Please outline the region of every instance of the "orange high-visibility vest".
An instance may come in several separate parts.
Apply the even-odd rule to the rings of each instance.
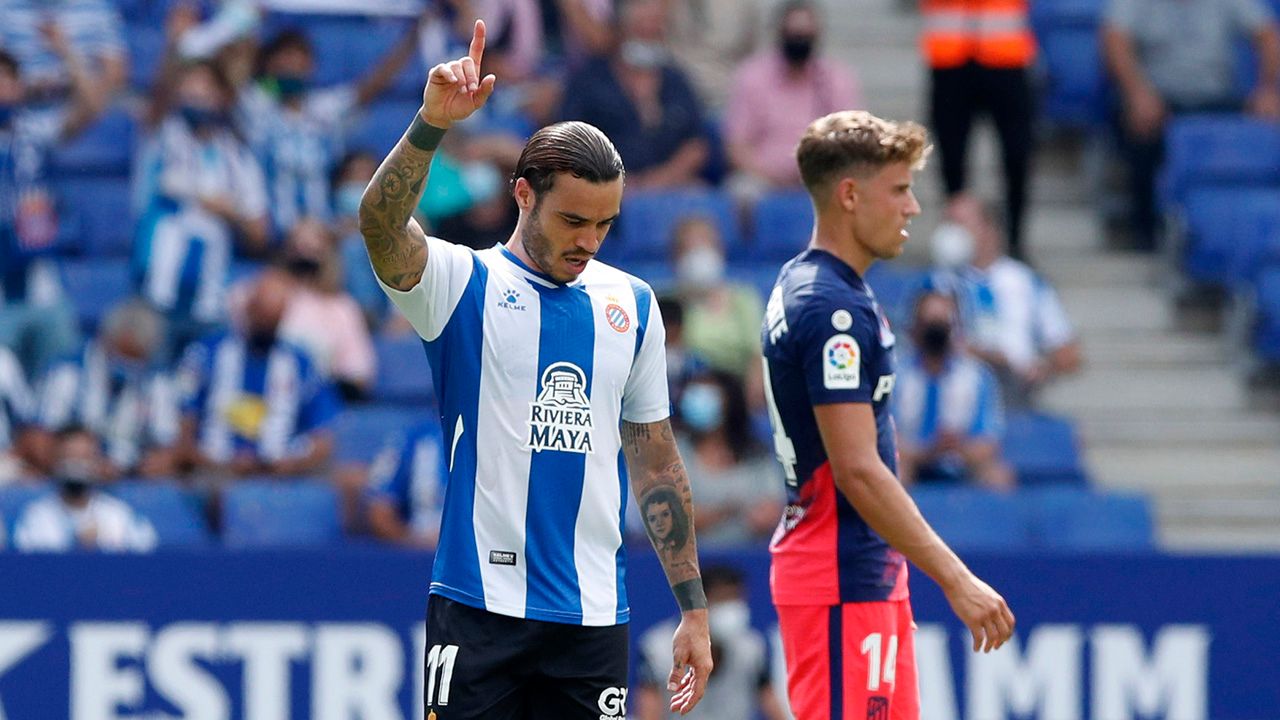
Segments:
[[[987,67],[1006,68],[1028,67],[1035,57],[1035,40],[1030,27],[1027,0],[924,0],[922,4],[923,28],[922,49],[931,68],[955,68],[971,61]]]

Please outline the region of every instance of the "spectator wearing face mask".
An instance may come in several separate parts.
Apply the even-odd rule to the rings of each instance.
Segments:
[[[367,522],[374,536],[386,542],[433,550],[438,542],[447,470],[443,440],[439,422],[431,418],[403,432],[397,431],[374,460],[369,470],[366,492],[367,508]]]
[[[669,188],[697,183],[710,154],[704,131],[702,108],[685,74],[675,66],[665,43],[666,16],[663,0],[627,0],[619,10],[619,40],[615,53],[591,60],[569,78],[559,119],[584,121],[597,127],[613,141],[627,167],[627,188]]]
[[[951,296],[936,292],[924,292],[917,301],[911,331],[915,352],[899,367],[893,399],[899,442],[899,477],[905,485],[917,482],[974,482],[987,487],[1002,489],[1013,487],[1014,477],[1000,457],[1000,440],[1003,430],[1003,417],[996,380],[983,363],[965,353],[956,336],[956,306]]]
[[[100,337],[88,343],[80,355],[56,364],[40,383],[39,423],[50,437],[63,427],[82,426],[102,438],[105,448],[105,472],[108,477],[131,475],[150,477],[170,476],[177,470],[175,453],[179,422],[176,389],[171,373],[160,363],[164,341],[163,319],[143,301],[133,300],[114,308],[106,317]],[[46,467],[54,464],[51,456],[46,458]],[[54,450],[51,442],[44,447]]]
[[[851,69],[818,55],[822,25],[818,7],[809,0],[789,0],[778,10],[775,45],[744,62],[734,77],[725,119],[725,134],[731,165],[735,174],[731,180],[735,193],[753,199],[769,189],[800,188],[801,180],[795,157],[796,142],[812,120],[836,111],[864,107],[857,79]]]
[[[317,370],[305,352],[279,337],[279,329],[295,285],[282,270],[268,269],[259,276],[249,291],[243,329],[215,334],[188,347],[177,373],[183,400],[181,447],[184,458],[196,468],[218,474],[291,476],[317,471],[329,460],[333,445],[331,423],[339,411],[339,400],[333,387]]]
[[[933,256],[940,269],[931,276],[930,285],[955,295],[968,349],[993,369],[1001,383],[1002,396],[1008,406],[1021,408],[1033,405],[1036,392],[1055,377],[1077,372],[1082,364],[1081,345],[1052,285],[1024,263],[1007,256],[996,209],[966,194],[949,203],[945,221],[933,237]]]
[[[83,427],[70,427],[59,433],[57,455],[59,459],[55,472],[56,491],[29,504],[15,522],[13,546],[22,552],[68,552],[78,550],[97,550],[111,552],[151,552],[157,544],[156,532],[147,520],[138,516],[127,504],[100,490],[101,470],[104,460],[96,437]]]
[[[707,598],[714,667],[702,702],[685,716],[669,712],[665,689],[670,666],[671,641],[676,625],[674,620],[662,622],[646,631],[640,638],[641,667],[639,672],[640,682],[632,706],[637,720],[664,720],[684,717],[693,720],[743,720],[761,715],[767,720],[783,720],[789,717],[775,692],[770,678],[767,645],[764,635],[752,627],[745,580],[741,572],[731,566],[709,566],[702,571]],[[703,519],[699,506],[699,523]]]
[[[166,315],[170,325],[169,352],[178,351],[188,342],[210,331],[224,320],[224,293],[234,244],[250,255],[264,251],[268,240],[267,195],[262,169],[230,125],[232,90],[223,73],[209,62],[186,65],[177,75],[174,98],[176,103],[145,143],[134,172],[136,209],[140,217],[134,248],[134,263],[143,296]]]
[[[731,374],[710,370],[691,377],[679,398],[675,416],[683,457],[691,479],[698,488],[698,541],[705,546],[725,546],[764,543],[773,531],[782,513],[783,503],[778,466],[759,446],[751,434],[746,403],[741,383]]]
[[[34,476],[39,462],[40,454],[32,437],[38,433],[32,422],[36,402],[26,376],[15,355],[7,348],[0,344],[0,486]]]

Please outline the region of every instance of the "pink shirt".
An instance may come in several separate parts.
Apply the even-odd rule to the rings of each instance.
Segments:
[[[800,177],[795,158],[795,148],[803,132],[812,121],[824,115],[840,110],[858,109],[864,106],[859,84],[854,73],[846,67],[821,57],[815,59],[803,75],[796,77],[791,75],[786,63],[777,50],[768,50],[749,58],[736,73],[725,119],[725,137],[730,144],[753,147],[757,161],[769,180],[778,185],[799,185]]]

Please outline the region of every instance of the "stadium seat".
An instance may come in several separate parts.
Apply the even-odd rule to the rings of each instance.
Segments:
[[[1229,286],[1251,272],[1248,263],[1257,259],[1262,239],[1256,234],[1262,229],[1256,217],[1280,205],[1280,187],[1234,187],[1211,185],[1193,187],[1187,190],[1182,212],[1186,231],[1182,260],[1184,272],[1196,282]]]
[[[380,369],[373,394],[377,402],[410,405],[420,408],[426,405],[434,405],[436,400],[432,374],[422,342],[414,333],[395,337],[377,337],[374,343]]]
[[[125,40],[129,50],[128,81],[132,88],[142,91],[148,90],[154,82],[164,56],[166,40],[162,22],[153,21],[148,23],[131,23],[125,26]]]
[[[1086,477],[1079,450],[1079,442],[1073,425],[1066,419],[1047,414],[1027,412],[1008,414],[1003,445],[1004,458],[1013,468],[1021,485],[1032,485],[1050,483],[1085,483]]]
[[[1269,363],[1280,363],[1280,265],[1268,267],[1258,274],[1256,285],[1257,315],[1253,332],[1253,345],[1260,358]]]
[[[872,289],[879,304],[889,320],[892,328],[904,330],[909,326],[913,303],[925,285],[929,272],[894,262],[890,263],[881,262],[874,265],[868,270],[865,280]]]
[[[348,136],[348,146],[369,151],[380,157],[387,154],[407,129],[421,105],[421,99],[383,99],[372,104],[362,112]]]
[[[62,264],[63,283],[67,295],[75,305],[82,328],[92,330],[112,307],[133,294],[134,290],[129,261],[125,259],[86,258],[65,260]]]
[[[1193,187],[1215,185],[1239,187],[1254,186],[1280,186],[1280,128],[1271,123],[1238,115],[1195,115],[1172,119],[1166,130],[1166,158],[1158,182],[1160,199],[1165,208],[1175,206],[1185,201],[1188,191]]]
[[[131,189],[128,176],[86,176],[60,179],[54,186],[59,198],[64,235],[87,256],[108,257],[125,256],[129,253],[134,229],[131,208]]]
[[[106,113],[74,139],[55,148],[51,154],[50,171],[55,175],[100,174],[128,176],[132,157],[135,129],[134,119],[125,108],[117,106]]]
[[[733,202],[727,194],[712,190],[686,189],[669,191],[639,191],[626,193],[616,232],[602,248],[601,257],[607,262],[623,264],[628,261],[670,261],[674,231],[679,223],[691,217],[700,216],[712,220],[721,232],[728,257],[736,257],[740,244],[737,216]]]
[[[329,484],[318,480],[262,479],[238,481],[228,486],[223,495],[222,534],[225,545],[231,548],[247,548],[322,546],[338,542],[342,537],[337,493]]]
[[[1230,251],[1228,280],[1237,287],[1253,287],[1261,271],[1268,267],[1280,264],[1280,190],[1251,193],[1246,207],[1242,207],[1235,229],[1236,244]]]
[[[813,226],[813,207],[808,193],[802,190],[772,193],[761,198],[754,207],[754,230],[752,240],[747,250],[753,260],[783,262],[803,250],[810,240]]]
[[[1103,65],[1098,26],[1096,22],[1053,26],[1039,34],[1041,79],[1042,83],[1041,94],[1039,99],[1043,116],[1061,126],[1086,129],[1100,127],[1106,123],[1108,111],[1108,84]]]
[[[17,519],[28,503],[42,496],[50,491],[51,485],[16,483],[0,486],[0,518],[3,522],[0,531],[5,541],[4,547],[11,547],[13,531]]]
[[[1034,541],[1039,549],[1085,552],[1094,551],[1142,551],[1151,549],[1154,543],[1153,519],[1146,498],[1137,495],[1114,493],[1100,493],[1077,487],[1043,487],[1021,491]]]
[[[136,480],[113,483],[109,488],[110,493],[127,503],[140,515],[146,518],[155,528],[160,547],[201,547],[210,544],[212,537],[203,513],[203,507],[199,496],[172,483],[153,480]]]
[[[944,540],[954,548],[964,550],[995,551],[1021,551],[1028,547],[1032,539],[1030,531],[1015,495],[999,493],[971,487],[922,485],[911,488],[911,493],[922,514]]]
[[[349,407],[337,418],[335,433],[336,442],[335,459],[339,462],[369,463],[393,433],[404,431],[419,422],[433,410],[425,406],[413,407],[398,405],[375,404],[364,406]]]

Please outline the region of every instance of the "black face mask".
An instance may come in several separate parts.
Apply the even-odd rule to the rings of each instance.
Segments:
[[[321,270],[321,263],[313,259],[301,257],[291,257],[285,263],[287,272],[295,277],[305,280],[313,279],[319,275]]]
[[[920,350],[926,355],[936,357],[944,356],[949,352],[951,341],[951,328],[949,324],[939,323],[930,323],[923,327],[920,337]]]
[[[781,50],[788,63],[794,66],[804,65],[811,59],[816,43],[816,38],[808,35],[784,35],[781,42]]]
[[[67,477],[60,479],[59,483],[63,495],[72,500],[78,500],[84,497],[88,492],[90,488],[90,484],[87,480],[80,478]]]
[[[276,336],[275,332],[271,331],[251,330],[248,334],[246,340],[248,347],[250,351],[260,355],[267,354],[276,342]]]

